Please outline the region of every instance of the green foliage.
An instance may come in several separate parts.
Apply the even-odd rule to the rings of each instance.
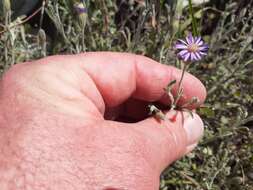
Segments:
[[[225,10],[219,10],[211,3],[193,7],[196,22],[199,23],[198,31],[204,34],[205,39],[210,45],[210,51],[208,56],[201,62],[190,66],[190,72],[200,78],[206,86],[208,91],[208,96],[205,106],[198,111],[204,119],[206,128],[204,137],[201,143],[195,151],[174,164],[165,171],[161,177],[161,190],[173,189],[184,190],[202,189],[207,190],[250,190],[253,186],[253,74],[253,51],[252,47],[253,35],[252,22],[253,18],[252,1],[243,4],[244,1],[231,1],[224,3]],[[15,63],[37,59],[48,55],[66,53],[73,54],[85,51],[112,51],[131,52],[146,55],[165,64],[179,66],[172,48],[175,37],[183,36],[188,31],[192,31],[191,27],[192,17],[189,13],[188,7],[183,8],[182,1],[178,0],[178,4],[155,1],[146,1],[146,7],[131,0],[127,4],[127,10],[121,10],[114,0],[91,0],[87,1],[88,14],[85,28],[80,27],[79,20],[68,0],[62,0],[56,1],[50,0],[45,8],[45,14],[49,15],[55,27],[54,35],[49,36],[45,34],[44,30],[31,27],[28,23],[22,23],[22,18],[12,21],[2,18],[0,29],[6,31],[0,34],[0,67],[1,73]],[[117,12],[117,18],[123,18],[118,21],[114,18]]]

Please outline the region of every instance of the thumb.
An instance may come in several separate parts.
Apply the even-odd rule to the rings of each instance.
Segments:
[[[171,111],[166,114],[166,115],[164,120],[159,121],[152,117],[149,118],[137,123],[134,127],[138,130],[144,135],[145,143],[147,147],[149,159],[153,164],[154,162],[154,167],[161,171],[174,161],[194,149],[202,135],[203,135],[204,127],[203,123],[200,117],[194,112],[192,116],[187,112]]]

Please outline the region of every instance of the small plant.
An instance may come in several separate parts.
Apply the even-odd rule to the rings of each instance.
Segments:
[[[188,103],[187,101],[184,105],[178,106],[178,102],[183,95],[183,93],[182,82],[186,71],[190,64],[197,61],[201,60],[207,53],[209,48],[208,46],[203,40],[200,36],[196,37],[193,36],[192,33],[189,33],[185,40],[179,39],[178,40],[174,47],[175,50],[180,63],[181,63],[183,69],[178,86],[177,92],[174,98],[171,91],[177,82],[176,80],[171,81],[167,86],[165,90],[167,95],[169,96],[171,104],[170,109],[171,110],[177,109],[186,111],[191,112],[191,111],[187,109],[187,106],[190,106],[195,104],[199,102],[198,98],[197,97],[193,97]],[[151,104],[150,108],[150,112],[160,119],[164,119],[164,115],[162,113],[158,108]]]
[[[185,39],[186,40],[178,39],[176,45],[175,43],[174,49],[176,50],[177,56],[182,67],[182,72],[175,97],[173,96],[171,91],[177,82],[176,80],[170,82],[167,86],[165,90],[166,93],[170,99],[170,110],[179,109],[177,110],[185,111],[189,112],[191,115],[192,111],[186,108],[199,102],[199,100],[197,97],[193,97],[188,103],[187,101],[184,105],[178,106],[178,102],[183,95],[182,81],[189,65],[193,62],[195,62],[201,60],[207,53],[209,48],[207,44],[203,41],[202,37],[198,35],[197,23],[195,18],[193,9],[192,2],[191,0],[188,0],[189,6],[189,13],[191,16],[191,21],[194,37],[191,32],[188,35]],[[158,108],[153,105],[152,105],[148,108],[150,108],[150,113],[156,115],[154,116],[160,119],[164,119],[164,114]]]
[[[193,37],[191,33],[189,33],[189,35],[183,40],[179,39],[177,43],[176,43],[174,47],[177,53],[179,60],[182,65],[183,70],[179,83],[178,91],[177,92],[176,97],[173,101],[172,99],[172,104],[171,108],[174,109],[177,107],[178,100],[182,97],[183,94],[182,83],[184,75],[189,65],[194,62],[201,60],[203,56],[207,55],[208,49],[208,45],[204,43],[204,42],[200,36],[198,37]],[[198,103],[198,99],[194,96],[193,99],[186,103],[187,105],[195,103],[197,101]],[[172,87],[168,88],[171,89],[171,88]]]

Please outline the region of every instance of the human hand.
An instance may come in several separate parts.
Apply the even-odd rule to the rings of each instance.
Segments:
[[[181,71],[173,67],[162,65],[146,57],[120,53],[100,52],[102,53],[88,53],[72,56],[55,56],[32,62],[15,65],[4,76],[1,82],[0,101],[0,182],[1,190],[42,190],[47,189],[60,190],[96,190],[117,189],[154,190],[159,188],[159,177],[164,168],[174,161],[193,149],[196,145],[203,132],[203,124],[200,118],[194,113],[193,119],[188,113],[180,113],[175,115],[175,111],[166,114],[167,118],[177,116],[173,122],[168,119],[160,122],[153,118],[147,116],[145,110],[148,103],[155,102],[168,103],[163,90],[170,81],[175,79],[179,80]],[[203,103],[207,93],[201,82],[190,74],[186,74],[183,81],[184,97],[180,100],[182,104],[195,96]],[[134,120],[138,122],[124,124],[123,120]],[[173,93],[177,90],[175,86]]]

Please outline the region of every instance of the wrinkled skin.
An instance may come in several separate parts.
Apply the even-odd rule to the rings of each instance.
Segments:
[[[159,101],[167,104],[169,99],[165,97],[163,88],[172,80],[180,78],[181,71],[175,68],[162,65],[148,58],[129,54],[100,52],[102,53],[89,53],[73,56],[60,56],[48,57],[34,62],[18,64],[10,69],[4,76],[0,84],[0,190],[97,190],[116,189],[155,190],[159,188],[159,176],[166,166],[193,149],[200,135],[189,137],[183,127],[184,123],[190,116],[184,113],[176,114],[172,112],[167,113],[166,118],[177,116],[175,120],[166,119],[160,122],[150,116],[149,119],[144,111],[148,102]],[[190,74],[186,74],[183,84],[184,96],[180,101],[181,105],[195,95],[203,102],[207,93],[201,82]],[[139,122],[127,123],[121,122],[121,118],[135,119]],[[197,133],[203,133],[201,126]],[[195,114],[196,119],[201,122],[200,118]],[[177,90],[175,86],[173,93]],[[117,121],[113,121],[116,117]]]

